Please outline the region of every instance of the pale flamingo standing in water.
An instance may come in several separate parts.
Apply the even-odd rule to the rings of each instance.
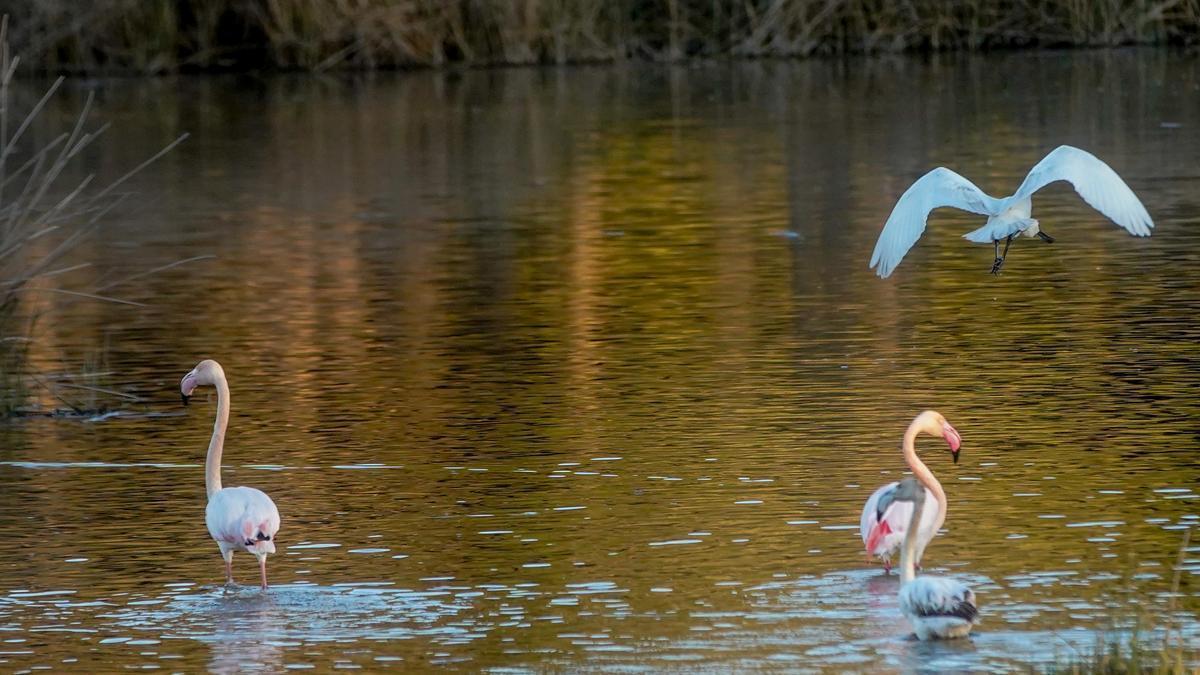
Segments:
[[[949,578],[924,575],[917,578],[915,573],[918,545],[917,526],[925,507],[927,490],[914,478],[907,478],[900,482],[892,497],[894,503],[911,503],[913,507],[901,554],[901,587],[899,593],[899,607],[920,640],[949,639],[966,637],[978,620],[978,612],[975,593],[963,583]]]
[[[218,397],[216,421],[207,454],[205,482],[208,500],[205,519],[208,531],[219,547],[225,563],[226,583],[233,583],[232,570],[232,558],[234,550],[242,550],[253,554],[258,558],[261,574],[261,587],[267,589],[266,559],[268,554],[275,553],[275,536],[280,526],[280,516],[275,504],[263,491],[249,487],[222,488],[220,472],[224,439],[229,417],[229,388],[223,368],[215,360],[204,360],[183,377],[180,386],[184,406],[197,386],[211,385],[216,388]]]
[[[925,548],[944,523],[947,510],[947,498],[941,485],[918,456],[915,447],[915,438],[922,433],[943,438],[948,444],[955,463],[957,463],[962,438],[941,414],[931,410],[922,412],[910,424],[904,434],[902,446],[904,457],[911,471],[928,487],[927,496],[935,504],[925,510],[917,534],[917,548],[914,563],[919,564]],[[869,558],[875,556],[883,560],[886,573],[891,571],[891,558],[900,548],[908,528],[913,505],[906,501],[896,502],[893,495],[899,483],[893,482],[878,488],[866,502],[860,520],[860,533]]]

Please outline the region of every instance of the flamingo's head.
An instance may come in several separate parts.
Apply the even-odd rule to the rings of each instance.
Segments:
[[[221,366],[215,360],[207,359],[201,362],[181,379],[180,387],[182,402],[186,406],[196,387],[206,385],[214,385],[223,373]]]
[[[947,421],[943,415],[935,411],[928,410],[921,413],[917,419],[918,431],[943,438],[948,444],[954,463],[958,462],[960,449],[962,441],[961,436],[957,430]]]

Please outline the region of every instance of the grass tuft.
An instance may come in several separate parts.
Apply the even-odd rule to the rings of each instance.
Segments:
[[[1125,634],[1112,634],[1098,638],[1095,645],[1090,653],[1078,654],[1063,663],[1046,670],[1047,673],[1076,675],[1093,674],[1122,675],[1146,674],[1165,675],[1194,675],[1200,672],[1200,668],[1195,665],[1200,659],[1200,654],[1165,636],[1155,639],[1148,637],[1138,625],[1132,632]]]
[[[1154,620],[1142,613],[1128,631],[1113,631],[1098,637],[1090,653],[1076,653],[1069,660],[1047,669],[1047,673],[1079,675],[1096,673],[1110,675],[1131,675],[1144,673],[1158,675],[1200,675],[1200,651],[1188,648],[1176,623],[1175,602],[1180,596],[1179,590],[1191,536],[1191,527],[1184,531],[1174,568],[1172,582],[1165,611]]]
[[[118,179],[101,188],[94,185],[94,175],[88,174],[79,179],[72,166],[106,129],[89,121],[93,98],[90,93],[73,126],[47,141],[35,143],[30,132],[45,106],[59,90],[64,79],[57,79],[23,116],[13,116],[12,84],[21,59],[11,56],[8,40],[8,17],[0,25],[0,417],[24,412],[34,389],[45,386],[45,378],[31,369],[29,356],[38,312],[29,299],[37,293],[63,294],[85,299],[138,305],[106,293],[114,284],[91,288],[64,288],[59,281],[66,275],[89,265],[66,263],[65,258],[103,223],[129,195],[118,190],[127,180],[182,141],[185,134]]]

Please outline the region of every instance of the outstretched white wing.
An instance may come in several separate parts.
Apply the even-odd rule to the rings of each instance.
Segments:
[[[922,176],[901,196],[884,226],[873,252],[870,265],[882,279],[888,277],[924,231],[929,213],[939,207],[950,206],[981,215],[996,215],[1001,201],[988,195],[964,177],[944,167],[939,167]]]
[[[1154,225],[1144,206],[1133,192],[1114,170],[1101,160],[1086,151],[1065,145],[1055,149],[1033,167],[1013,196],[1003,201],[1007,204],[1028,198],[1036,191],[1052,182],[1064,180],[1072,184],[1077,193],[1091,206],[1135,236],[1149,236]]]

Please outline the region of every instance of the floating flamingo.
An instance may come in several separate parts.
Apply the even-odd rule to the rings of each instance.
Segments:
[[[916,478],[907,478],[901,482],[891,496],[895,503],[911,503],[913,507],[901,554],[901,587],[899,593],[899,605],[901,612],[908,620],[920,640],[961,638],[967,636],[978,621],[978,612],[975,593],[963,583],[950,578],[925,575],[918,577],[914,574],[918,551],[917,526],[925,506],[927,489],[920,484]]]
[[[275,552],[275,536],[280,526],[280,515],[275,505],[265,493],[255,488],[245,487],[222,488],[220,473],[224,439],[229,417],[229,388],[223,368],[215,360],[204,360],[183,377],[180,386],[183,403],[187,405],[190,396],[197,386],[210,385],[216,387],[218,396],[216,420],[206,459],[206,488],[208,499],[205,521],[208,531],[219,547],[225,562],[226,582],[233,583],[232,570],[232,555],[235,550],[242,550],[253,554],[258,558],[261,574],[261,587],[267,589],[266,556]]]
[[[927,496],[934,502],[933,508],[926,509],[918,531],[915,564],[919,564],[924,549],[945,521],[947,506],[946,495],[940,484],[916,453],[915,438],[921,433],[944,438],[948,444],[955,463],[957,463],[961,437],[939,412],[923,411],[910,424],[905,432],[902,445],[904,457],[911,471],[929,487]],[[887,573],[891,568],[891,558],[900,547],[906,533],[913,508],[909,502],[896,502],[893,495],[899,483],[893,482],[878,488],[866,502],[860,520],[860,532],[869,558],[875,556],[882,559]]]
[[[999,199],[990,196],[962,176],[947,168],[938,167],[921,177],[901,196],[884,226],[874,249],[870,265],[882,279],[888,277],[925,230],[928,216],[935,208],[949,206],[989,217],[985,225],[962,236],[973,243],[994,243],[995,255],[991,273],[999,274],[1012,240],[1019,236],[1038,237],[1050,244],[1055,240],[1040,229],[1039,221],[1031,218],[1032,195],[1044,186],[1057,181],[1068,181],[1086,202],[1134,236],[1149,236],[1154,224],[1142,203],[1114,170],[1091,153],[1063,144],[1034,165],[1014,195]],[[1003,254],[998,247],[1002,240],[1005,244]]]

